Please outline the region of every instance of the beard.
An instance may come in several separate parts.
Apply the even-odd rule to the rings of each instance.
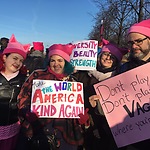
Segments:
[[[150,45],[149,48],[144,50],[140,49],[136,49],[138,50],[141,52],[139,53],[134,52],[136,51],[137,50],[135,49],[131,51],[130,56],[132,58],[136,58],[140,60],[142,60],[150,51]],[[134,50],[135,50],[135,51],[134,51]]]

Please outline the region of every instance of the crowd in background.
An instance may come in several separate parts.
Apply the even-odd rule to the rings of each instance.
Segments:
[[[150,62],[150,18],[139,23],[134,24],[129,28],[126,39],[128,47],[126,48],[122,48],[115,44],[104,39],[98,44],[103,46],[97,57],[97,63],[96,70],[85,71],[79,70],[74,70],[74,66],[70,62],[70,57],[74,48],[74,44],[54,44],[47,48],[44,47],[43,42],[33,42],[31,47],[30,43],[25,45],[17,41],[15,35],[12,35],[9,39],[5,37],[1,37],[0,44],[1,46],[0,53],[0,149],[9,150],[86,150],[138,150],[149,149],[150,145],[150,139],[139,142],[118,148],[112,134],[101,105],[99,101],[101,97],[95,93],[93,85],[112,77]],[[84,96],[84,104],[85,110],[84,114],[79,114],[79,118],[71,119],[61,118],[47,118],[43,119],[39,118],[37,112],[30,112],[32,88],[32,83],[34,79],[45,80],[49,80],[79,82],[83,82]],[[130,56],[124,61],[125,56]]]

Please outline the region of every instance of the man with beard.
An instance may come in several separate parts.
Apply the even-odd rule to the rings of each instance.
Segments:
[[[150,19],[147,19],[133,25],[129,28],[127,38],[128,46],[130,50],[130,52],[129,61],[121,66],[120,69],[119,73],[122,73],[126,71],[130,70],[134,68],[145,64],[149,62],[150,62]],[[148,150],[150,147],[150,139],[149,139],[147,140],[146,140],[133,144],[127,146],[122,148],[124,150]]]
[[[128,45],[128,46],[130,50],[129,62],[128,62],[121,66],[120,73],[134,68],[144,64],[148,62],[150,62],[150,19],[147,19],[133,25],[129,28],[127,37]]]

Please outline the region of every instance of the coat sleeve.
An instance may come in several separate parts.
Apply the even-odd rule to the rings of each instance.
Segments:
[[[26,108],[30,108],[31,100],[32,88],[32,84],[34,77],[33,79],[33,74],[31,74],[24,83],[22,87],[18,96],[18,107],[19,109]]]

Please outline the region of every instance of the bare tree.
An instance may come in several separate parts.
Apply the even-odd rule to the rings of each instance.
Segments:
[[[147,0],[143,1],[145,0],[108,0],[104,1],[107,3],[101,3],[101,1],[99,0],[94,0],[94,2],[100,9],[95,18],[96,18],[96,21],[94,27],[93,25],[93,29],[89,35],[90,40],[91,39],[95,39],[100,41],[100,34],[101,20],[104,20],[104,24],[103,22],[104,27],[104,31],[103,35],[107,40],[112,41],[120,45],[124,46],[125,44],[125,38],[127,29],[134,23],[150,17],[150,12],[148,11],[150,6],[150,2]]]
[[[129,4],[129,6],[134,10],[132,11],[134,15],[135,13],[135,18],[137,21],[138,22],[139,22],[147,18],[148,18],[148,15],[150,18],[150,11],[147,10],[150,10],[150,1],[148,0],[143,1],[145,0],[128,0]]]

